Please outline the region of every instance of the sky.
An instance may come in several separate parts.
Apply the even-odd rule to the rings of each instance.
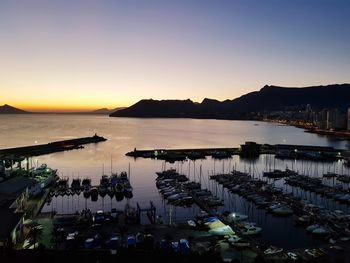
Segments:
[[[80,0],[34,1],[0,0],[0,104],[9,104],[23,109],[37,111],[80,111],[105,107],[112,108],[132,105],[141,99],[191,99],[199,102],[206,98],[222,100],[236,98],[249,92],[258,90],[267,84],[293,87],[350,82],[350,1],[313,0],[236,0],[150,0],[100,1]]]

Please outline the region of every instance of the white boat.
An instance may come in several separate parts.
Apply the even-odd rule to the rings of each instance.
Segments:
[[[252,223],[248,223],[244,225],[241,229],[242,234],[245,235],[255,235],[259,234],[262,230],[263,229],[254,225],[256,224]]]
[[[189,226],[194,227],[196,227],[196,225],[195,221],[191,220],[188,220],[187,222]]]
[[[236,235],[233,235],[228,238],[228,242],[232,244],[235,243],[239,242],[241,239],[240,237]]]
[[[292,260],[294,261],[298,260],[299,256],[295,253],[291,252],[287,252],[287,256]]]
[[[329,234],[330,232],[325,228],[321,226],[322,227],[315,228],[312,232],[312,234],[319,236],[323,236]]]
[[[305,229],[309,232],[312,232],[316,229],[320,227],[320,225],[316,224],[314,224],[309,226]]]
[[[230,235],[234,235],[235,233],[230,226],[226,225],[224,225],[224,226],[216,228],[210,229],[209,232],[210,234],[222,236]]]
[[[234,212],[232,213],[231,213],[226,217],[228,218],[226,218],[228,222],[234,222],[243,221],[248,219],[248,216],[246,215]]]
[[[263,252],[265,253],[263,254],[267,255],[271,255],[275,254],[280,253],[283,251],[283,248],[278,248],[274,246],[271,246]]]

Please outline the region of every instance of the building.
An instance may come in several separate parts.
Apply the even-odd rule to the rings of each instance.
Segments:
[[[26,177],[21,176],[17,176],[4,181],[0,183],[0,248],[11,244],[13,245],[22,239],[23,235],[24,212],[27,201],[28,196],[32,189],[37,189],[38,185],[34,179]]]
[[[327,125],[326,129],[331,130],[341,130],[346,128],[346,117],[337,109],[332,109],[327,111]]]
[[[316,116],[316,124],[317,128],[322,129],[326,129],[327,127],[327,110],[325,109],[323,109],[317,113]]]
[[[0,216],[1,220],[0,235],[0,248],[5,247],[11,243],[16,244],[22,237],[23,226],[24,218],[24,212],[15,212],[16,208],[12,208],[17,199],[7,195],[0,195]]]

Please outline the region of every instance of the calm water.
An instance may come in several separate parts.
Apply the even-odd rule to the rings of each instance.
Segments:
[[[188,208],[176,208],[170,209],[162,200],[155,186],[155,172],[161,170],[164,165],[161,161],[146,159],[136,159],[126,157],[125,153],[134,149],[172,148],[211,147],[234,147],[247,141],[255,141],[259,143],[276,144],[280,143],[331,146],[338,148],[348,148],[348,142],[306,133],[301,129],[269,123],[250,121],[203,120],[187,119],[149,119],[127,118],[110,118],[106,116],[44,114],[46,115],[0,115],[0,148],[20,146],[45,143],[53,141],[94,135],[96,133],[105,137],[109,140],[98,144],[85,145],[85,149],[51,154],[32,158],[30,162],[34,165],[44,163],[53,168],[58,168],[60,176],[79,177],[91,177],[93,184],[98,184],[102,173],[127,171],[130,163],[131,171],[131,182],[134,189],[134,197],[129,201],[133,206],[137,202],[142,206],[148,206],[150,201],[154,202],[157,208],[157,212],[167,223],[170,212],[172,219],[178,222],[184,222],[192,217],[200,210],[195,206]],[[259,240],[288,248],[313,245],[319,242],[308,235],[304,229],[293,227],[293,218],[280,218],[274,217],[262,210],[255,209],[254,205],[235,195],[230,194],[212,181],[208,181],[208,174],[219,171],[229,171],[234,166],[243,171],[254,171],[255,176],[259,176],[266,167],[267,162],[271,164],[271,156],[262,156],[254,162],[245,161],[236,156],[229,160],[217,161],[210,158],[194,162],[177,162],[173,164],[166,164],[167,168],[173,167],[190,176],[191,180],[199,180],[199,167],[202,166],[202,188],[208,188],[225,200],[225,206],[221,210],[237,211],[247,214],[251,220],[264,228]],[[101,198],[95,203],[80,196],[53,198],[51,205],[45,206],[44,211],[54,210],[60,213],[71,213],[82,209],[86,206],[94,210],[100,209],[109,210],[113,207],[122,209],[127,201],[118,202],[107,197]],[[323,165],[310,162],[275,161],[276,168],[292,167],[300,171],[307,171],[312,176],[319,176],[325,171],[350,172],[339,162]],[[304,192],[294,193],[330,209],[340,209],[347,213],[350,212],[347,206],[325,200]],[[284,186],[282,182],[276,182],[288,192],[295,191],[291,188]]]

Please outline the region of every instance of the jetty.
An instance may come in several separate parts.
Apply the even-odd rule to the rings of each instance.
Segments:
[[[46,144],[42,144],[29,146],[9,148],[5,149],[0,149],[0,159],[9,159],[14,160],[23,157],[37,156],[47,154],[75,149],[83,148],[83,144],[97,143],[102,142],[107,140],[106,138],[99,136],[96,134],[90,137],[85,137],[73,139],[58,141],[51,142]]]
[[[133,151],[126,153],[126,156],[137,158],[141,157],[144,158],[150,158],[164,160],[169,162],[182,161],[188,159],[192,160],[201,159],[205,159],[208,155],[215,159],[223,159],[230,158],[234,155],[239,155],[246,158],[256,158],[261,154],[274,154],[276,158],[285,159],[302,159],[320,161],[335,161],[350,156],[350,152],[346,149],[337,149],[332,147],[308,145],[300,145],[278,144],[273,145],[269,144],[257,144],[259,143],[248,141],[238,147],[197,148],[187,149],[155,149],[139,150],[135,148]]]

